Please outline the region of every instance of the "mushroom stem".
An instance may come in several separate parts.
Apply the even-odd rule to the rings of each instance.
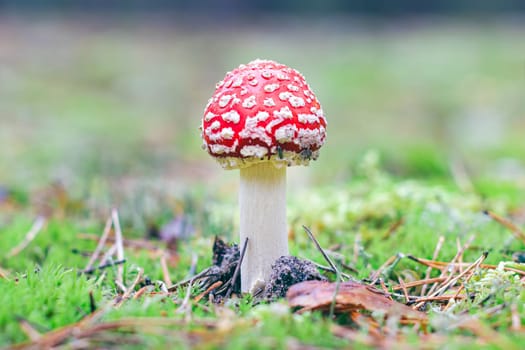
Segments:
[[[245,256],[241,266],[241,292],[253,292],[266,283],[270,276],[272,264],[280,257],[288,254],[286,215],[286,166],[277,168],[274,164],[267,162],[262,162],[240,170],[240,186],[239,193],[240,215],[240,242],[244,242],[247,236],[249,239]]]

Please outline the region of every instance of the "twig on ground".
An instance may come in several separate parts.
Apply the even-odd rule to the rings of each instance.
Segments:
[[[11,258],[17,255],[27,247],[33,240],[41,230],[46,222],[46,218],[43,216],[38,216],[35,220],[32,226],[25,236],[22,242],[21,242],[16,246],[10,250],[6,256],[7,258]]]
[[[464,252],[462,249],[461,243],[459,237],[456,237],[456,243],[458,254],[457,262],[459,263],[459,273],[462,273],[463,271],[461,264],[463,261],[463,256]]]
[[[112,211],[112,215],[113,223],[115,230],[115,241],[117,260],[124,260],[124,254],[123,237],[119,219],[118,212],[115,207]],[[117,272],[117,280],[123,284],[123,265],[119,265]]]
[[[173,292],[179,288],[192,283],[202,278],[205,278],[210,276],[209,271],[210,273],[210,268],[207,268],[196,275],[192,277],[185,280],[179,282],[173,285],[168,287],[167,289],[169,292]]]
[[[423,297],[415,296],[409,296],[410,299],[414,302],[422,303],[423,304],[430,301],[444,301],[448,302],[449,300],[454,298],[454,296],[452,295],[442,295],[438,296],[427,296]],[[455,298],[458,299],[465,299],[465,296],[459,296]],[[413,309],[418,309],[418,307],[413,305]]]
[[[134,289],[141,279],[143,275],[143,269],[139,268],[138,267],[138,272],[136,277],[132,284],[128,287],[124,293],[118,300],[115,304],[115,307],[120,307],[125,300],[129,299],[130,296]]]
[[[472,269],[470,273],[467,274],[462,282],[462,284],[458,289],[454,296],[454,299],[458,297],[460,293],[464,290],[465,283],[468,283],[470,279],[471,279],[475,272],[475,269]],[[449,303],[446,308],[446,309],[451,305],[453,304]],[[478,264],[478,268],[481,263],[481,260]],[[488,254],[488,253],[489,252],[485,253]],[[485,257],[486,259],[486,254]],[[451,300],[453,300],[452,298]]]
[[[180,287],[184,286],[189,283],[191,284],[195,281],[199,279],[204,278],[209,276],[210,268],[207,268],[202,271],[196,275],[194,275],[196,269],[198,258],[197,254],[193,254],[192,257],[192,261],[188,275],[190,277],[185,280],[179,282],[171,286],[167,287],[168,292],[172,292],[176,290]]]
[[[371,284],[375,284],[383,271],[389,266],[394,263],[398,258],[399,260],[399,254],[396,254],[387,259],[379,268],[379,269],[374,272],[371,276],[370,278],[371,282]]]
[[[429,284],[438,282],[442,282],[446,279],[443,277],[438,277],[434,278],[430,278],[417,281],[403,283],[405,288],[410,288],[420,286],[422,285],[423,287]],[[398,285],[391,288],[395,291],[399,290],[403,290],[401,285]]]
[[[95,262],[99,256],[105,244],[110,232],[111,232],[112,219],[113,218],[109,217],[106,222],[102,235],[97,245],[95,250],[92,255],[89,261],[84,270],[85,271],[90,270]]]
[[[186,293],[184,298],[180,306],[176,311],[176,313],[180,313],[179,314],[187,312],[188,307],[191,295],[192,287],[193,287],[191,281],[188,285]]]
[[[222,286],[223,282],[221,281],[217,281],[210,286],[203,292],[198,295],[194,298],[194,302],[198,302],[205,296],[214,290]]]
[[[481,263],[485,260],[488,255],[488,252],[484,252],[476,261],[468,266],[464,271],[448,281],[444,281],[438,289],[427,297],[434,297],[439,296],[449,289],[453,285],[460,279],[464,277],[470,272],[480,267]],[[424,302],[420,302],[413,307],[417,309],[424,305]],[[454,295],[452,295],[451,298],[454,298]]]
[[[449,266],[458,265],[458,263],[452,264],[447,262],[437,261],[427,260],[429,259],[418,258],[411,255],[407,255],[408,258],[421,264],[426,266],[430,266],[437,269],[441,270],[446,268]],[[525,277],[525,271],[514,268],[507,266],[503,266],[504,271],[511,271],[521,275]],[[480,264],[479,268],[488,269],[495,269],[499,267],[496,265],[484,264]],[[462,263],[461,265],[464,267],[468,267],[471,263]]]
[[[432,260],[436,260],[442,247],[445,240],[445,236],[440,236],[436,245],[432,258]],[[430,277],[430,272],[431,274],[432,267],[429,266],[426,271],[425,276],[425,280],[428,280]],[[420,296],[424,296],[426,291],[426,290],[428,286],[427,284],[424,284],[421,290]]]
[[[329,272],[337,274],[337,271],[335,271],[330,267],[320,264],[317,263],[313,261],[306,259],[316,266],[318,269]],[[349,275],[345,273],[341,272],[341,276],[344,278],[348,279],[352,279],[353,278]]]
[[[393,233],[397,231],[400,226],[404,223],[404,219],[405,218],[401,217],[392,224],[385,233],[382,237],[383,240],[388,239]]]
[[[464,284],[461,284],[457,290],[449,301],[449,302],[445,307],[443,310],[443,311],[447,311],[453,304],[454,306],[454,302],[464,290]],[[464,283],[467,281],[463,282]]]
[[[123,284],[123,283],[117,280],[114,281],[114,282],[117,287],[124,293],[126,293],[127,289]]]
[[[453,277],[455,270],[457,269],[461,270],[461,263],[456,262],[462,257],[464,252],[471,244],[475,237],[474,235],[471,235],[467,241],[463,246],[459,245],[458,250],[452,261],[448,264],[446,269],[442,269],[440,277],[448,277],[443,283],[448,283]],[[436,282],[430,289],[428,293],[430,296],[434,292],[437,287],[438,289],[438,285]]]
[[[93,273],[98,270],[102,270],[116,265],[120,265],[125,263],[126,262],[125,258],[124,260],[112,261],[106,263],[102,265],[100,265],[96,267],[92,267],[91,269],[87,270],[83,270],[79,271],[79,274],[85,273],[83,274],[89,274]]]
[[[168,294],[169,292],[167,287],[165,283],[164,282],[159,280],[160,281],[157,281],[159,289],[161,290],[161,292]]]
[[[165,253],[161,255],[160,259],[160,263],[162,270],[163,274],[163,278],[164,282],[167,286],[171,286],[172,284],[171,278],[170,277],[168,268],[167,264],[166,255],[168,253],[164,252]]]
[[[488,256],[488,252],[484,252],[476,261],[469,266],[461,273],[447,282],[443,282],[441,287],[438,289],[432,294],[429,296],[436,296],[441,294],[445,292],[451,286],[455,284],[458,280],[466,275],[471,271],[477,269],[486,258]],[[467,281],[470,277],[470,274],[468,278]]]
[[[359,271],[357,269],[350,265],[343,262],[340,262],[340,264],[342,268],[347,270],[353,273],[358,273]],[[345,274],[342,273],[342,276],[345,277],[345,276]],[[351,276],[347,275],[346,276],[349,276],[346,278],[351,278],[349,277]]]
[[[510,230],[513,235],[518,239],[525,243],[525,232],[520,229],[519,227],[509,220],[490,211],[487,210],[483,212],[483,213],[491,218],[503,226]]]
[[[379,278],[379,283],[381,287],[381,288],[387,297],[389,297],[389,299],[392,299],[391,294],[388,289],[382,278]]]
[[[133,298],[134,300],[139,298],[149,289],[147,288],[151,288],[151,286],[147,285],[139,289],[133,296]]]
[[[30,322],[24,318],[20,317],[18,317],[18,322],[21,329],[27,336],[31,341],[37,341],[41,338],[42,334],[37,330],[36,330]]]
[[[343,278],[342,277],[341,274],[339,270],[332,261],[320,245],[316,238],[315,238],[313,234],[309,229],[309,228],[304,225],[303,224],[303,228],[306,232],[309,237],[323,256],[333,270],[333,271],[337,273],[339,279]]]
[[[241,265],[243,261],[246,252],[247,246],[249,242],[249,238],[247,236],[244,241],[237,266],[236,267],[226,294],[225,297],[227,299],[230,297],[236,282],[237,277],[239,274],[241,269]]]
[[[162,249],[161,245],[149,240],[143,239],[129,239],[123,238],[123,243],[124,247],[128,247],[143,250],[149,250],[153,251]],[[95,234],[91,233],[78,233],[76,235],[79,239],[99,241],[100,235]],[[107,245],[111,244],[115,242],[115,238],[110,235],[107,239],[105,244]]]
[[[338,295],[340,288],[340,287],[342,280],[339,270],[336,270],[337,272],[335,289],[333,294],[331,304],[330,303],[329,315],[330,319],[333,319],[335,311],[337,295]]]
[[[106,252],[103,256],[99,263],[99,266],[102,266],[108,264],[108,261],[110,261],[113,259],[111,258],[116,251],[116,249],[117,249],[115,244],[113,244]]]
[[[86,338],[92,337],[96,334],[101,332],[114,330],[125,329],[139,330],[155,334],[159,331],[156,327],[170,327],[187,325],[187,320],[182,320],[174,318],[164,317],[138,317],[136,318],[123,318],[118,320],[99,323],[75,328],[73,333],[76,340]],[[215,329],[217,325],[216,320],[192,320],[192,324],[209,329]]]
[[[410,302],[409,301],[409,295],[407,289],[407,288],[403,279],[399,276],[398,277],[399,284],[402,290],[405,297],[406,303]]]
[[[109,308],[107,304],[106,307],[102,308],[95,312],[87,315],[79,321],[75,323],[61,327],[43,334],[37,339],[27,342],[17,344],[11,347],[11,349],[32,349],[36,348],[43,349],[47,349],[52,348],[64,343],[70,336],[77,336],[81,329],[87,328],[103,316]]]

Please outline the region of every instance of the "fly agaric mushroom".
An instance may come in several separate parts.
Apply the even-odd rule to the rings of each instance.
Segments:
[[[266,283],[271,271],[271,265],[280,257],[288,254],[286,215],[286,166],[299,165],[308,165],[310,160],[317,159],[320,147],[324,144],[326,135],[326,122],[319,102],[301,74],[296,70],[270,60],[255,60],[226,74],[225,78],[216,85],[216,90],[205,109],[201,127],[204,148],[226,169],[240,169],[240,191],[239,195],[240,217],[240,240],[241,244],[248,238],[248,244],[241,268],[241,291],[252,292]]]

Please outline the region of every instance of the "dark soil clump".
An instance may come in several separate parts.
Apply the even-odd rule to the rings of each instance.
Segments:
[[[292,285],[300,282],[313,280],[322,281],[327,281],[327,278],[321,275],[318,271],[316,267],[312,262],[292,256],[281,256],[272,266],[272,273],[268,282],[261,296],[265,299],[270,300],[285,297],[288,290]]]
[[[212,265],[197,275],[192,280],[200,289],[205,290],[219,281],[223,284],[209,292],[214,301],[219,303],[232,294],[241,294],[240,281],[240,275],[238,273],[234,281],[235,271],[239,263],[240,257],[240,250],[238,245],[234,244],[228,244],[216,236],[213,247],[213,254]],[[264,289],[262,289],[254,293],[254,300],[256,303],[264,301],[271,301],[285,297],[288,290],[292,285],[305,281],[327,281],[327,279],[319,273],[315,265],[310,261],[291,256],[282,256],[274,262],[270,278]],[[179,284],[184,284],[191,281],[188,280]]]
[[[240,276],[239,274],[234,282],[232,279],[240,258],[240,253],[238,245],[234,244],[230,245],[216,236],[213,247],[213,254],[212,265],[206,274],[208,276],[207,285],[211,285],[218,281],[224,282],[223,287],[218,289],[214,294],[221,296],[226,293],[228,288],[233,282],[232,293],[240,293]]]
[[[239,248],[237,244],[228,244],[221,239],[216,236],[213,247],[213,255],[212,262],[214,266],[217,266],[227,270],[230,270],[233,264],[233,269],[231,272],[233,275],[233,271],[240,258],[240,253]]]

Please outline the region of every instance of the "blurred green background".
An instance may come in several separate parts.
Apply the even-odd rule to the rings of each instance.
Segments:
[[[177,19],[160,15],[102,16],[73,14],[61,15],[31,13],[27,15],[3,15],[0,19],[0,186],[33,189],[57,181],[76,191],[91,190],[101,178],[109,182],[111,188],[132,187],[147,183],[166,191],[178,191],[196,185],[212,191],[218,186],[229,191],[237,182],[238,173],[223,171],[201,148],[198,127],[206,101],[226,72],[255,58],[274,59],[295,68],[304,74],[323,105],[328,121],[328,138],[319,160],[307,168],[290,169],[291,187],[303,189],[305,184],[342,183],[352,178],[356,166],[370,149],[377,150],[383,167],[395,176],[450,179],[455,176],[479,179],[488,178],[525,185],[525,22],[509,17],[482,19],[431,17],[387,20],[383,18],[342,16],[267,16],[256,21],[206,22],[206,17]]]

